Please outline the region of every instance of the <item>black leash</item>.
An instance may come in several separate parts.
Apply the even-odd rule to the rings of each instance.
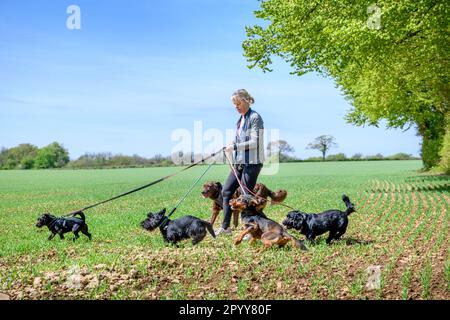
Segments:
[[[72,216],[78,213],[92,208],[97,206],[114,200],[130,194],[141,190],[156,184],[172,177],[197,165],[217,155],[218,153],[223,151],[225,148],[224,146],[222,149],[213,153],[209,156],[198,161],[179,171],[156,180],[145,185],[126,192],[118,195],[114,197],[101,201],[83,208],[64,215],[63,216]],[[213,164],[211,163],[208,169]]]
[[[160,225],[160,227],[162,227],[168,222],[169,218],[177,209],[186,198],[195,186],[201,179],[203,177],[213,164],[212,161],[209,165],[199,178],[193,183],[189,189],[185,194],[179,201],[177,204],[170,212],[165,218]]]

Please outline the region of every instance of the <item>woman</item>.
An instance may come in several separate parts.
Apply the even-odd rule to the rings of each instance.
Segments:
[[[236,137],[233,143],[226,147],[225,151],[227,158],[232,161],[237,175],[242,184],[252,191],[255,186],[258,176],[262,168],[264,160],[263,126],[263,121],[260,115],[249,107],[254,103],[254,99],[250,95],[245,89],[240,89],[233,93],[231,99],[236,108],[237,112],[241,115],[237,123]],[[224,219],[221,228],[215,233],[220,234],[231,234],[230,223],[232,213],[229,201],[239,186],[238,181],[232,170],[222,190],[223,201]],[[244,193],[249,193],[246,189]]]

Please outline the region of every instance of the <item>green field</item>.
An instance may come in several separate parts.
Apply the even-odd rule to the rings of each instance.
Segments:
[[[171,209],[205,167],[199,166],[142,191],[86,211],[87,221],[94,239],[90,242],[83,235],[74,244],[70,233],[64,241],[56,237],[51,241],[47,240],[48,230],[35,228],[36,219],[42,211],[60,215],[110,197],[179,170],[179,167],[105,170],[50,170],[0,171],[0,292],[9,295],[11,299],[365,299],[449,299],[449,221],[450,177],[419,174],[420,161],[363,161],[357,162],[299,163],[282,164],[276,176],[260,176],[259,180],[272,189],[288,189],[286,204],[307,212],[317,212],[333,208],[345,209],[341,196],[345,192],[356,206],[357,212],[352,214],[347,232],[340,241],[327,246],[323,236],[305,252],[290,248],[262,250],[261,242],[251,245],[245,242],[237,247],[232,244],[232,238],[224,236],[214,239],[208,235],[203,242],[194,247],[188,240],[178,248],[165,245],[158,230],[150,234],[138,226],[148,211],[155,211],[165,207]],[[209,220],[211,203],[200,196],[201,183],[212,180],[225,181],[229,168],[218,164],[212,168],[175,214],[174,218],[189,214]],[[381,286],[370,291],[366,286],[369,275],[366,270],[370,266],[381,266]],[[280,223],[288,211],[287,207],[267,206],[265,213]],[[223,214],[214,227],[219,227]],[[295,230],[293,235],[303,238]]]

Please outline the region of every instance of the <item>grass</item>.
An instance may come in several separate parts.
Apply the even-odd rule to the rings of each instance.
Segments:
[[[195,179],[203,172],[204,167],[196,167],[148,189],[86,211],[87,221],[94,239],[90,242],[83,236],[75,243],[71,242],[72,235],[67,234],[66,239],[47,241],[47,229],[38,230],[34,225],[39,214],[46,211],[60,215],[113,196],[179,170],[179,167],[105,170],[56,170],[0,171],[0,291],[16,299],[365,299],[448,299],[448,231],[449,177],[418,174],[420,161],[374,161],[366,162],[289,163],[281,165],[276,176],[261,175],[259,180],[272,189],[288,189],[287,204],[307,212],[318,212],[332,208],[344,208],[340,195],[346,193],[358,209],[351,215],[348,229],[342,240],[328,247],[323,236],[305,252],[290,248],[261,251],[261,244],[233,246],[231,237],[207,238],[194,248],[187,240],[178,249],[165,244],[159,232],[149,233],[140,228],[139,223],[149,211],[173,207]],[[200,183],[176,212],[174,218],[189,214],[208,220],[210,215],[210,201],[200,197]],[[366,288],[367,277],[366,268],[372,265],[381,265],[382,284],[380,289],[372,291]],[[217,165],[212,167],[202,182],[212,180],[225,181],[229,168]],[[289,210],[281,206],[268,206],[264,212],[277,221],[281,221]],[[80,288],[73,287],[70,281],[75,269],[80,281]],[[293,235],[304,238],[294,230]]]

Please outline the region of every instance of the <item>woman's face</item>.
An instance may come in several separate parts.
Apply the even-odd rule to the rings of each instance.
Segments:
[[[248,111],[249,107],[249,103],[246,101],[236,96],[233,96],[233,100],[232,98],[233,104],[234,104],[237,111],[242,115],[243,115]]]

